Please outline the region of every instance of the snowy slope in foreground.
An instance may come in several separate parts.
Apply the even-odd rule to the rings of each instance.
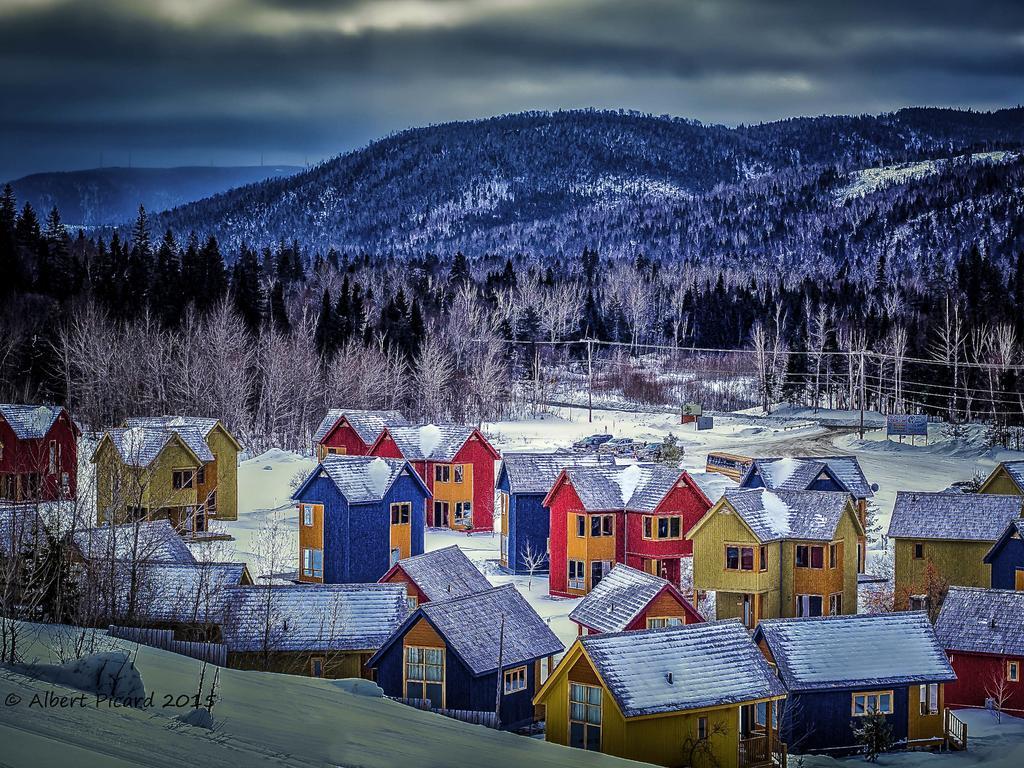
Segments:
[[[27,706],[34,694],[49,691],[70,694],[74,691],[0,670],[0,699],[9,705],[0,708],[0,764],[15,766],[66,765],[84,766],[130,766],[226,768],[230,766],[358,766],[362,768],[478,766],[485,761],[490,768],[534,766],[625,767],[634,763],[547,744],[537,740],[486,729],[417,710],[389,700],[349,693],[354,681],[332,681],[278,674],[222,670],[222,698],[213,711],[219,726],[214,733],[177,723],[174,718],[185,710],[155,708],[144,710],[85,707],[44,710]],[[164,695],[195,694],[201,664],[193,659],[141,646],[136,661],[147,689],[160,705]],[[39,627],[40,634],[26,654],[45,663],[57,662],[49,653],[59,628]],[[18,705],[9,704],[12,693],[22,699]]]

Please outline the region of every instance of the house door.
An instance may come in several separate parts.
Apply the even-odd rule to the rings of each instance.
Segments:
[[[753,595],[748,594],[744,594],[742,604],[742,618],[744,626],[752,629],[754,625],[754,602]]]
[[[591,580],[590,589],[595,589],[601,580],[611,569],[612,563],[609,561],[593,561],[591,564]]]
[[[445,501],[440,501],[434,500],[433,517],[431,523],[431,527],[440,528],[446,528],[449,524],[449,502]]]

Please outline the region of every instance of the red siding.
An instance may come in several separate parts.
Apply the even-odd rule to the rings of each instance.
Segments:
[[[17,475],[33,473],[39,475],[42,489],[40,501],[54,501],[62,498],[61,473],[68,473],[68,496],[72,498],[77,494],[77,442],[75,429],[67,413],[63,412],[43,439],[19,440],[7,422],[0,420],[0,440],[3,444],[3,455],[0,459],[0,474]],[[49,473],[49,453],[51,440],[56,446],[57,465],[53,473]]]
[[[452,463],[464,463],[473,465],[473,529],[490,531],[493,527],[494,508],[495,466],[494,449],[477,434],[478,440],[469,439],[455,455]],[[430,476],[434,475],[431,467]]]
[[[705,620],[675,591],[666,586],[652,599],[641,613],[626,628],[626,630],[641,630],[646,629],[646,622],[652,605],[660,599],[666,598],[670,599],[683,609],[686,614],[685,624],[700,623]],[[657,612],[653,615],[662,615]]]
[[[682,515],[682,538],[662,541],[647,540],[643,539],[643,513],[627,512],[628,555],[632,561],[641,562],[643,557],[660,559],[687,557],[692,556],[692,541],[686,540],[685,535],[693,526],[710,508],[705,499],[688,485],[673,487],[655,510],[654,515]],[[631,567],[643,568],[630,562]]]
[[[948,652],[950,660],[958,679],[954,682],[945,684],[945,705],[952,708],[963,707],[984,707],[986,698],[990,698],[994,676],[1005,676],[1006,661],[1018,660],[1021,665],[1021,675],[1024,676],[1024,657],[1002,657],[956,652]],[[1018,717],[1024,715],[1024,681],[1015,683],[1007,682],[1005,687],[1010,696],[1004,704],[1004,710]]]
[[[371,447],[365,443],[354,429],[342,417],[328,433],[321,442],[322,446],[334,448],[344,448],[348,455],[367,455]]]
[[[569,481],[561,482],[551,501],[549,509],[550,517],[549,589],[552,595],[568,596],[567,587],[567,559],[566,554],[567,540],[566,521],[569,510],[583,510],[583,505]]]

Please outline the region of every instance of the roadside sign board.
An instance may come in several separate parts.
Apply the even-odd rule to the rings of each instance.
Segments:
[[[714,425],[713,418],[712,416],[703,417],[705,416],[699,416],[697,419],[697,430],[704,430],[713,429]]]
[[[928,420],[926,415],[920,414],[898,414],[887,416],[887,436],[923,436],[927,437],[927,432]]]
[[[682,405],[682,416],[702,416],[702,405],[699,403],[687,403]]]

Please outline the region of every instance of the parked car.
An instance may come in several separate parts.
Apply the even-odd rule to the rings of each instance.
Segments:
[[[601,450],[616,455],[632,455],[639,444],[634,439],[623,437],[621,438],[615,438],[606,442],[601,446]]]
[[[593,450],[613,439],[613,435],[609,434],[595,434],[582,439],[574,444],[574,448],[578,450]]]
[[[660,460],[662,451],[662,443],[658,442],[649,442],[638,446],[636,449],[636,458],[641,461],[656,461]]]

